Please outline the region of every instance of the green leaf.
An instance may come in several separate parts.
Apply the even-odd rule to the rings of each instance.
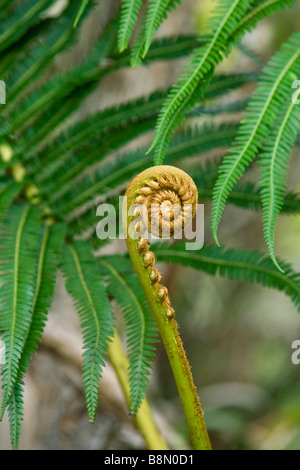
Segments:
[[[22,130],[27,127],[32,123],[32,119],[36,119],[48,109],[56,101],[65,99],[72,93],[84,86],[93,85],[105,74],[99,67],[101,60],[108,56],[112,49],[114,44],[117,26],[116,22],[111,22],[94,46],[88,57],[84,63],[60,75],[54,77],[37,89],[31,93],[17,106],[12,111],[9,116],[9,125],[5,130],[6,134]]]
[[[229,279],[243,282],[256,283],[281,291],[288,295],[300,313],[300,274],[293,271],[290,265],[280,262],[280,265],[285,274],[281,272],[274,266],[273,261],[264,254],[256,251],[252,251],[237,249],[230,249],[226,250],[219,248],[206,245],[200,250],[194,251],[186,251],[185,247],[185,243],[179,243],[175,246],[159,243],[152,246],[153,250],[157,257],[158,261],[164,261],[179,264],[203,271],[214,276],[218,274]]]
[[[291,85],[294,80],[293,73],[300,74],[300,51],[299,47],[300,33],[298,32],[291,36],[287,43],[285,43],[281,49],[272,59],[270,63],[265,69],[258,86],[247,108],[245,118],[242,122],[237,136],[229,154],[225,156],[220,168],[220,173],[215,188],[213,200],[212,219],[212,230],[214,237],[218,244],[217,233],[218,227],[227,198],[234,185],[244,172],[246,168],[255,158],[262,145],[263,140],[267,137],[270,130],[278,114],[287,101],[291,100]]]
[[[141,63],[141,59],[145,57],[149,49],[150,49],[151,43],[155,33],[158,29],[163,20],[167,17],[168,12],[173,9],[176,8],[176,4],[180,3],[180,0],[149,0],[148,8],[143,24],[140,29],[138,33],[132,49],[131,65],[136,66]]]
[[[227,39],[234,30],[238,23],[245,13],[251,1],[234,0],[233,2],[228,0],[220,0],[213,15],[209,26],[211,31],[206,38],[207,41],[205,45],[195,50],[192,60],[184,70],[178,81],[172,88],[163,106],[157,122],[154,139],[149,151],[155,148],[155,157],[154,161],[157,166],[162,163],[173,131],[182,121],[184,117],[184,111],[193,106],[200,95],[200,89],[203,90],[211,79],[215,67],[223,58],[224,53],[227,53]]]
[[[88,176],[77,182],[76,186],[70,184],[69,192],[62,199],[54,201],[55,194],[49,203],[53,203],[53,210],[55,210],[60,214],[69,215],[77,208],[85,204],[97,196],[108,193],[114,188],[124,183],[148,166],[151,161],[149,156],[145,154],[147,148],[142,148],[135,152],[129,152],[114,159],[112,162],[102,166],[94,172],[93,176]],[[220,126],[219,128],[205,126],[205,127],[193,130],[188,130],[178,134],[167,153],[167,162],[201,153],[214,148],[230,145],[236,133],[236,126]]]
[[[74,22],[74,28],[76,28],[81,18],[87,7],[90,0],[83,0]]]
[[[157,341],[157,331],[156,324],[137,277],[133,271],[131,262],[127,259],[119,255],[99,258],[100,268],[107,279],[108,285],[107,287],[109,295],[114,298],[124,314],[126,324],[129,364],[130,404],[130,413],[136,415],[143,400],[148,382],[148,378],[152,367],[152,362],[155,355],[155,349],[154,345]]]
[[[143,4],[143,0],[122,0],[121,12],[119,29],[118,40],[118,44],[119,52],[123,52],[127,47],[133,31],[135,25],[138,18],[139,12]]]
[[[260,161],[261,166],[260,175],[261,194],[263,209],[263,216],[264,234],[270,255],[276,266],[281,269],[276,259],[275,252],[275,229],[279,214],[282,209],[284,202],[284,195],[286,188],[286,181],[289,161],[292,149],[295,145],[298,133],[300,130],[300,108],[298,104],[291,99],[291,103],[287,103],[284,111],[269,134],[268,139],[264,145],[264,150],[261,156]]]
[[[101,138],[105,147],[109,147],[104,140],[107,139],[108,131],[117,138],[120,131],[131,130],[134,126],[150,118],[157,116],[160,107],[165,96],[165,92],[155,92],[149,96],[130,101],[119,106],[110,107],[85,119],[70,127],[62,133],[38,155],[33,163],[32,171],[36,172],[37,181],[41,183],[48,179],[63,163],[65,158],[69,158],[75,151],[82,150],[86,154],[87,143],[91,140],[92,151],[101,145]],[[94,143],[97,139],[97,144]],[[99,148],[99,155],[101,151]]]
[[[0,239],[0,260],[1,278],[0,295],[1,299],[0,310],[0,329],[5,346],[5,363],[2,368],[2,383],[3,393],[1,413],[1,420],[8,403],[17,378],[18,370],[24,343],[31,319],[31,313],[34,300],[34,287],[36,275],[36,263],[38,250],[40,215],[38,211],[29,205],[13,205],[7,213],[2,226],[2,231]]]
[[[13,14],[9,15],[8,18],[1,22],[0,29],[0,52],[2,52],[21,37],[28,29],[38,21],[41,14],[44,11],[50,6],[53,0],[38,0],[34,2],[31,0],[26,0],[17,6]]]
[[[1,184],[0,182],[0,223],[1,223],[6,211],[9,207],[13,200],[21,189],[21,185],[15,183]]]
[[[62,257],[62,268],[66,283],[66,288],[74,300],[77,311],[81,324],[83,336],[83,382],[85,391],[86,403],[89,416],[92,423],[95,419],[98,403],[99,384],[103,368],[105,364],[109,340],[113,335],[113,322],[111,309],[110,305],[103,282],[98,264],[93,255],[90,247],[87,242],[75,242],[64,246]]]
[[[23,417],[23,379],[29,365],[32,356],[36,353],[38,345],[41,340],[47,318],[48,309],[50,308],[54,292],[57,268],[65,231],[63,224],[56,224],[52,226],[48,225],[44,226],[41,234],[37,264],[34,298],[31,313],[31,319],[30,324],[25,336],[25,340],[19,365],[17,381],[14,386],[8,407],[11,440],[13,449],[17,449],[18,447]]]
[[[44,37],[38,42],[34,42],[34,44],[29,50],[24,59],[18,60],[10,73],[7,83],[7,105],[5,109],[5,115],[15,104],[15,100],[23,91],[27,92],[28,82],[32,83],[34,79],[38,78],[56,55],[71,45],[78,36],[74,31],[72,24],[72,20],[77,9],[75,2],[71,2],[68,8],[67,7],[60,17],[55,19],[55,22],[51,23],[49,28],[47,28]]]

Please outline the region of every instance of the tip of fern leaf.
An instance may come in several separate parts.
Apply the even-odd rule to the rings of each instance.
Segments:
[[[218,237],[218,236],[215,230],[212,230],[212,234],[216,244],[219,248],[221,247]]]
[[[286,271],[283,269],[282,269],[277,260],[275,256],[276,255],[271,255],[271,258],[274,264],[279,271],[283,274],[285,274]]]
[[[146,155],[147,155],[152,151],[154,146],[153,147],[153,143],[150,148],[149,148],[145,154]]]
[[[6,407],[7,406],[2,403],[2,407],[0,415],[0,422],[4,421],[3,420],[4,415],[5,413]]]

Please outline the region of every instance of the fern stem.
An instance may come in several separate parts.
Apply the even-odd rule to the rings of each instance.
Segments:
[[[123,228],[130,257],[155,319],[167,354],[177,387],[185,416],[193,448],[199,450],[211,450],[210,440],[207,431],[200,402],[193,379],[190,366],[178,330],[178,325],[174,318],[175,312],[171,306],[167,289],[160,284],[161,277],[154,265],[156,260],[154,254],[149,251],[150,244],[147,239],[142,237],[142,227],[141,222],[137,222],[140,213],[135,211],[132,216],[132,207],[140,204],[149,211],[153,207],[149,207],[154,197],[158,204],[164,202],[173,202],[173,197],[180,199],[180,204],[182,208],[183,218],[180,222],[185,225],[189,221],[185,204],[189,204],[195,213],[197,201],[197,190],[191,178],[185,173],[177,168],[165,165],[149,168],[138,175],[131,183],[126,191],[123,209]],[[146,230],[155,235],[160,234],[165,229],[160,225],[157,229],[151,221]],[[137,233],[133,234],[132,229],[134,224]],[[170,225],[171,233],[176,229]],[[175,224],[179,223],[176,218]],[[191,213],[189,219],[193,218]]]
[[[159,431],[153,419],[151,409],[146,398],[145,398],[142,403],[137,415],[133,417],[135,424],[144,438],[149,450],[168,450],[168,446]],[[130,401],[130,389],[128,372],[129,362],[122,345],[122,344],[119,336],[115,329],[113,339],[109,344],[109,359],[115,371],[128,404]]]

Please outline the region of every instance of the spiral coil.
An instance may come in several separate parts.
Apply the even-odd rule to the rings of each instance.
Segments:
[[[191,177],[181,170],[175,167],[163,165],[150,168],[139,174],[131,183],[125,195],[129,198],[127,209],[132,208],[130,212],[130,221],[134,223],[134,230],[137,235],[137,249],[143,259],[144,268],[148,271],[150,281],[157,295],[157,299],[166,307],[166,316],[170,319],[174,317],[175,313],[171,305],[167,288],[161,284],[162,275],[155,267],[156,259],[154,254],[150,249],[150,243],[146,234],[164,238],[173,237],[177,235],[182,235],[185,227],[191,222],[196,210],[198,198],[197,188]]]

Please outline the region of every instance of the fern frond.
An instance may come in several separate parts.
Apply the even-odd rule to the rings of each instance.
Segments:
[[[274,122],[279,111],[285,103],[291,99],[291,86],[294,79],[293,74],[300,75],[300,51],[299,47],[300,39],[300,33],[298,32],[291,36],[289,40],[271,60],[269,64],[265,69],[258,87],[254,93],[252,98],[246,111],[245,118],[240,127],[238,134],[229,154],[225,157],[220,167],[220,173],[215,186],[215,193],[213,198],[212,221],[212,230],[214,237],[218,244],[217,235],[217,230],[227,198],[234,185],[242,175],[248,165],[255,159],[256,155]]]
[[[108,131],[117,133],[120,129],[125,128],[130,124],[137,124],[142,120],[156,116],[165,96],[165,92],[162,91],[153,93],[147,97],[140,98],[123,104],[119,106],[110,107],[83,120],[70,127],[62,133],[36,157],[36,161],[33,162],[33,168],[36,172],[37,178],[40,183],[44,181],[50,177],[52,173],[52,162],[55,169],[59,166],[57,161],[58,157],[66,156],[72,152],[81,148],[86,149],[86,144],[89,140],[101,137],[105,138],[105,135]]]
[[[50,106],[57,100],[61,100],[67,97],[78,88],[92,84],[98,81],[103,73],[99,67],[99,62],[109,54],[114,44],[116,31],[117,26],[115,22],[111,22],[107,30],[106,30],[93,48],[85,62],[71,70],[53,78],[36,90],[35,90],[18,105],[9,116],[10,122],[6,131],[7,134],[14,132],[17,128],[18,132],[30,125],[32,119],[37,119]]]
[[[19,442],[21,434],[21,427],[23,419],[24,414],[24,410],[23,389],[21,384],[17,383],[16,384],[13,389],[10,400],[8,406],[9,423],[10,433],[10,438],[13,450],[17,450],[19,446]]]
[[[99,258],[100,267],[108,282],[107,291],[116,301],[123,313],[126,323],[127,340],[129,361],[130,404],[130,413],[136,415],[144,398],[153,359],[155,355],[155,349],[154,345],[157,341],[157,331],[156,324],[139,282],[135,274],[132,270],[132,265],[129,260],[119,255]]]
[[[251,31],[257,24],[261,20],[285,8],[293,5],[296,0],[256,0],[252,3],[251,7],[247,13],[241,20],[238,25],[231,37],[230,40],[235,42],[239,40],[246,30]]]
[[[53,3],[53,0],[37,0],[33,3],[32,0],[26,0],[17,6],[13,14],[9,15],[7,19],[1,22],[0,31],[0,52],[2,52],[21,37],[30,27],[38,21],[41,14],[44,11]]]
[[[213,196],[213,189],[218,176],[219,162],[218,160],[212,161],[208,160],[204,165],[197,165],[197,167],[189,168],[189,174],[193,179],[198,189],[198,195],[199,201],[211,200]],[[256,183],[249,181],[243,183],[239,182],[235,185],[228,198],[228,203],[232,204],[243,209],[252,210],[258,212],[262,212],[261,189]],[[282,214],[292,215],[296,215],[300,213],[300,195],[296,192],[291,192],[284,195],[282,208],[281,210]]]
[[[77,7],[75,3],[71,2],[70,6],[64,11],[60,17],[56,19],[54,23],[49,27],[41,41],[34,47],[30,48],[30,51],[23,60],[19,60],[15,67],[11,72],[7,84],[7,105],[4,112],[7,114],[10,108],[15,104],[15,100],[26,87],[30,83],[36,78],[40,76],[42,72],[49,64],[52,58],[57,54],[61,52],[69,46],[76,39],[77,35],[72,27],[72,23]]]
[[[22,186],[16,183],[9,183],[7,184],[0,184],[0,224],[6,212],[13,200],[20,190]]]
[[[63,199],[52,201],[51,197],[49,202],[53,202],[53,210],[57,210],[59,214],[70,215],[77,208],[83,205],[94,198],[111,190],[117,186],[123,184],[148,165],[151,161],[149,156],[145,154],[145,148],[142,148],[135,152],[129,152],[117,158],[111,163],[96,170],[93,176],[88,176],[77,183],[75,187],[73,185]],[[208,150],[219,147],[228,146],[236,134],[236,126],[224,126],[216,128],[214,126],[184,131],[175,138],[167,153],[167,162],[188,157],[196,154],[200,154]]]
[[[14,386],[11,398],[8,407],[11,440],[13,449],[17,449],[19,441],[20,434],[23,416],[23,378],[29,365],[31,358],[36,352],[39,343],[41,339],[47,318],[47,314],[51,304],[54,291],[56,275],[62,243],[64,238],[65,228],[62,224],[56,224],[52,226],[47,225],[43,227],[43,232],[40,239],[39,253],[38,257],[35,284],[34,298],[31,313],[31,321],[25,337],[25,341],[20,360],[19,365],[17,381]]]
[[[141,59],[145,57],[151,45],[151,43],[155,33],[158,29],[163,20],[167,17],[167,14],[179,4],[182,0],[149,0],[149,3],[147,11],[144,22],[138,33],[132,49],[132,53],[131,64],[133,66],[140,65]]]
[[[132,34],[133,30],[138,18],[139,13],[143,3],[143,0],[122,0],[121,12],[119,29],[118,38],[118,44],[119,52],[123,52],[127,47]]]
[[[92,90],[93,87],[89,86],[90,87],[82,87],[78,89],[63,101],[63,103],[54,101],[43,115],[43,119],[39,119],[30,126],[25,129],[19,139],[12,144],[15,158],[24,160],[29,171],[33,167],[37,166],[39,154],[45,147],[49,145],[49,141],[52,141],[52,135],[56,130],[59,125],[73,115],[74,112],[78,110],[84,99]]]
[[[113,322],[111,308],[101,276],[100,270],[98,265],[87,242],[75,242],[64,246],[62,264],[62,268],[66,283],[66,287],[71,296],[73,297],[82,328],[84,353],[83,354],[83,382],[85,391],[86,403],[89,417],[92,423],[95,419],[98,403],[98,389],[103,368],[105,364],[109,340],[113,335]]]
[[[38,249],[40,221],[40,215],[38,211],[29,205],[13,205],[7,213],[2,226],[0,241],[1,250],[0,259],[1,280],[0,293],[0,329],[6,349],[6,362],[2,368],[2,383],[3,393],[1,413],[1,420],[8,404],[17,376],[22,351],[31,319],[31,314],[34,297],[34,287],[36,275],[36,264]]]
[[[96,138],[89,144],[72,155],[63,157],[56,167],[56,173],[53,173],[53,165],[51,177],[40,186],[41,190],[46,197],[50,194],[48,198],[49,204],[55,207],[60,207],[61,205],[69,202],[69,193],[74,189],[74,185],[81,185],[81,181],[94,181],[96,172],[92,177],[88,176],[85,180],[86,175],[91,173],[89,168],[94,165],[98,166],[103,159],[113,151],[127,144],[138,136],[151,131],[154,124],[154,119],[147,119],[136,124],[132,124],[120,129],[116,129],[112,132],[107,133]]]
[[[173,131],[183,120],[185,110],[193,106],[199,97],[201,88],[203,90],[212,77],[212,72],[217,64],[222,61],[224,53],[228,52],[226,49],[226,42],[229,35],[233,32],[239,21],[243,16],[249,7],[250,0],[243,1],[237,0],[232,1],[226,0],[220,0],[217,6],[210,25],[211,31],[207,36],[207,41],[205,45],[197,49],[194,54],[190,64],[186,67],[178,81],[172,88],[163,106],[157,122],[154,140],[149,150],[150,151],[155,147],[155,156],[154,160],[157,165],[162,163]]]
[[[176,246],[172,246],[165,244],[154,244],[153,249],[159,261],[164,261],[173,263],[177,263],[200,270],[214,276],[218,274],[229,279],[234,280],[251,283],[256,283],[284,292],[293,302],[300,312],[300,275],[292,270],[291,266],[280,261],[280,265],[285,274],[281,272],[274,266],[273,261],[264,254],[256,251],[252,251],[237,249],[225,249],[205,245],[201,250],[193,251],[186,251],[184,243],[180,242]]]
[[[263,211],[263,223],[265,240],[271,257],[277,267],[280,268],[275,255],[275,231],[276,223],[284,202],[284,195],[286,187],[286,180],[289,160],[293,146],[294,147],[300,127],[300,107],[292,100],[286,106],[284,111],[271,131],[267,141],[264,145],[264,151],[261,156],[260,161],[261,166],[260,175],[261,195]]]
[[[90,0],[83,0],[79,10],[76,16],[75,20],[73,24],[74,28],[76,28],[79,22],[87,8],[88,4],[89,4]]]
[[[153,41],[149,50],[143,62],[145,66],[155,61],[161,61],[172,60],[176,59],[190,55],[193,51],[195,47],[200,47],[198,46],[202,44],[199,38],[192,35],[180,35],[178,36],[164,37]],[[129,55],[129,63],[130,61],[130,53]]]
[[[208,85],[205,91],[203,99],[212,100],[218,97],[223,96],[232,91],[242,87],[247,84],[252,83],[256,83],[260,76],[261,72],[259,71],[252,72],[225,74],[216,74]]]
[[[207,115],[216,116],[225,113],[234,113],[243,111],[248,103],[250,99],[246,98],[238,101],[235,101],[224,104],[213,104],[205,106],[206,105],[201,105],[194,108],[186,115],[189,117],[194,117],[203,115]]]

